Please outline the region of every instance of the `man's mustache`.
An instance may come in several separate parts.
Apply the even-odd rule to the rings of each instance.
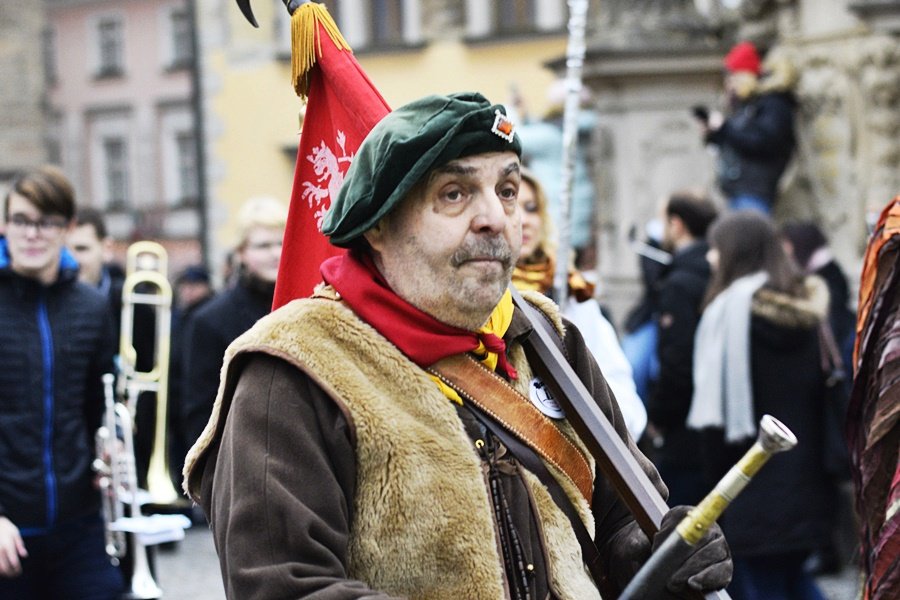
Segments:
[[[451,266],[457,267],[468,261],[475,260],[497,260],[507,266],[512,262],[511,255],[511,251],[505,239],[501,237],[484,237],[478,238],[471,242],[467,243],[456,250],[451,257]]]

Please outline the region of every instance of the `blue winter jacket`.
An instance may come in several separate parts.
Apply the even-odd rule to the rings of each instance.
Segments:
[[[110,312],[106,300],[99,292],[77,281],[78,263],[64,250],[58,280],[49,286],[12,272],[5,238],[0,238],[0,514],[9,518],[25,536],[41,534],[55,526],[99,511],[99,495],[93,484],[94,435],[101,421],[104,403],[101,375],[113,369],[114,339]]]

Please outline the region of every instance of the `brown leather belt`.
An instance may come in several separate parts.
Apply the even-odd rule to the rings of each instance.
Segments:
[[[469,355],[459,354],[442,359],[430,367],[430,371],[459,393],[461,397],[477,406],[570,479],[590,505],[592,497],[593,475],[588,460],[572,441],[563,435],[553,422],[507,382]]]

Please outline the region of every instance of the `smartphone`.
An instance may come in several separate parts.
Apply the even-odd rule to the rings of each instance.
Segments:
[[[709,121],[709,112],[708,108],[702,105],[696,105],[692,107],[691,111],[694,117],[699,120],[705,123]]]

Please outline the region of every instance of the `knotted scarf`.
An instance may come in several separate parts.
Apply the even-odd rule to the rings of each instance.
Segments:
[[[544,256],[535,261],[521,261],[516,265],[512,277],[513,284],[520,290],[527,290],[538,291],[544,294],[548,294],[553,286],[555,262],[550,256]],[[568,280],[569,294],[579,302],[583,302],[594,297],[595,285],[587,281],[580,272],[574,269],[570,269]]]
[[[325,281],[333,287],[356,314],[397,347],[400,351],[421,368],[426,369],[442,358],[469,351],[479,356],[487,367],[495,371],[498,366],[510,379],[516,379],[517,373],[507,360],[505,343],[502,337],[506,332],[512,319],[513,305],[510,292],[506,291],[485,325],[477,331],[469,331],[443,323],[399,297],[390,287],[369,256],[358,252],[351,252],[346,255],[331,258],[322,263],[321,272]],[[450,399],[461,404],[461,400],[454,390],[444,385],[434,376],[430,376]]]

